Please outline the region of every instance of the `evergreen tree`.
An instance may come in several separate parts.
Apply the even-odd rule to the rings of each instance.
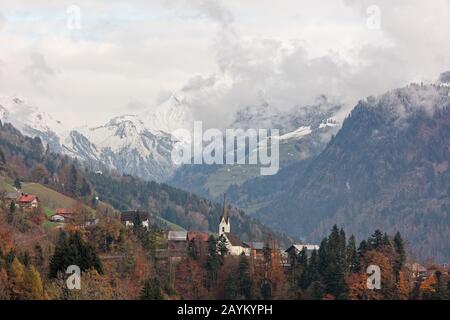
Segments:
[[[78,194],[78,173],[76,168],[74,164],[72,164],[70,168],[68,180],[68,192],[72,195],[77,196]]]
[[[299,254],[299,255],[298,259],[301,272],[300,270],[300,276],[298,280],[298,286],[303,290],[305,290],[309,285],[310,283],[308,265],[307,251],[305,246]]]
[[[163,298],[160,281],[156,278],[151,278],[153,279],[148,279],[144,281],[144,283],[143,287],[141,291],[140,298],[142,300],[162,300]]]
[[[359,263],[359,259],[358,254],[356,248],[356,241],[354,235],[353,235],[349,238],[347,248],[347,259],[348,271],[352,273],[356,273],[358,272],[360,268]]]
[[[248,259],[243,254],[240,258],[237,275],[238,288],[237,289],[239,295],[245,299],[249,300],[252,299],[252,288],[253,284],[252,279],[250,275],[250,267]]]
[[[378,249],[382,247],[383,243],[383,233],[379,230],[377,229],[371,236],[368,241],[371,248],[374,249]]]
[[[44,260],[42,246],[41,248],[40,244],[36,244],[34,247],[34,265],[36,265],[38,267],[42,267],[44,264]]]
[[[308,259],[307,255],[307,251],[306,247],[303,247],[303,248],[299,254],[298,259],[299,265],[302,269],[306,269],[307,267]]]
[[[319,280],[319,265],[318,254],[317,250],[313,250],[310,257],[308,266],[308,270],[309,278],[310,282],[317,281]]]
[[[24,266],[27,267],[30,265],[31,259],[29,254],[28,251],[26,251],[21,254],[20,253],[19,259]]]
[[[189,257],[194,260],[197,260],[199,257],[198,249],[196,243],[193,241],[195,240],[192,240],[188,242],[187,252]]]
[[[435,274],[436,282],[434,286],[435,290],[433,297],[434,300],[447,300],[448,298],[448,287],[447,289],[448,284],[446,283],[445,282],[442,276],[442,272],[440,271],[436,271]]]
[[[217,251],[217,241],[215,237],[211,235],[208,241],[208,255],[206,261],[206,286],[209,291],[216,282],[217,278],[217,274],[221,263],[220,258]]]
[[[399,273],[403,266],[406,261],[406,254],[403,240],[399,232],[397,232],[394,238],[393,243],[395,251],[397,255],[397,258],[395,262],[395,266],[394,266],[397,277],[398,280],[398,277]]]
[[[14,201],[12,201],[10,205],[9,212],[8,210],[7,217],[7,222],[8,224],[12,224],[14,220],[14,214],[16,210],[16,205]]]
[[[263,300],[268,300],[272,299],[272,286],[269,280],[264,280],[261,286],[261,296]]]
[[[322,241],[319,251],[319,272],[325,288],[325,292],[330,294],[339,299],[346,299],[348,294],[348,287],[346,281],[346,253],[345,246],[342,245],[345,240],[345,236],[339,230],[335,224],[332,229],[330,236]]]
[[[230,273],[229,273],[226,278],[224,284],[224,299],[227,300],[234,300],[236,297],[236,289],[233,277],[234,276]]]
[[[370,251],[372,249],[370,243],[368,241],[364,240],[362,240],[358,248],[358,253],[360,257],[362,257],[364,256],[366,252]]]
[[[83,178],[82,181],[80,191],[80,196],[83,196],[81,197],[87,196],[91,194],[91,188],[89,184],[86,179]]]
[[[58,242],[53,255],[51,259],[49,269],[50,269],[49,276],[52,278],[56,278],[59,272],[64,273],[69,265],[77,265],[83,272],[92,268],[96,269],[98,273],[103,274],[103,266],[93,246],[85,242],[82,238],[79,232],[71,233],[68,237],[63,230],[60,235]]]
[[[21,190],[22,188],[21,182],[19,178],[17,177],[14,182],[14,186],[17,190]]]
[[[142,221],[140,212],[138,211],[137,210],[135,216],[134,214],[133,223],[133,232],[141,241],[143,238],[144,232],[146,231],[144,226],[142,224],[143,221]]]
[[[382,246],[387,247],[388,247],[392,246],[389,236],[388,237],[387,233],[384,233],[383,239],[382,242]]]

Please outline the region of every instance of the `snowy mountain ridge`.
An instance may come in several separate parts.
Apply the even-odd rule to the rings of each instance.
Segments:
[[[182,95],[172,94],[167,100],[154,108],[137,114],[125,114],[113,118],[103,125],[95,127],[84,126],[67,130],[61,122],[18,97],[0,97],[0,120],[4,122],[10,122],[26,135],[33,136],[38,136],[56,152],[60,152],[87,162],[91,164],[101,164],[126,174],[136,175],[150,180],[168,181],[178,168],[171,159],[171,153],[176,141],[186,141],[189,137],[179,135],[176,130],[182,128],[192,132],[194,120],[191,107]],[[280,128],[280,141],[295,141],[308,135],[317,128],[325,126],[328,120],[339,108],[322,98],[316,105],[302,108],[296,108],[283,113],[277,111],[266,103],[261,106],[244,108],[236,113],[230,128]]]

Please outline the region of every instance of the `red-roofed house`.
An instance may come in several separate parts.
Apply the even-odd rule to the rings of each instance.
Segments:
[[[187,236],[187,240],[190,241],[197,240],[201,242],[208,242],[209,238],[209,234],[205,232],[192,231],[188,231]]]
[[[18,203],[21,207],[26,208],[38,208],[39,204],[39,200],[37,196],[35,195],[22,194],[19,198],[18,201]]]
[[[65,208],[58,208],[55,210],[55,214],[57,215],[66,216],[74,215],[74,214],[73,210]]]

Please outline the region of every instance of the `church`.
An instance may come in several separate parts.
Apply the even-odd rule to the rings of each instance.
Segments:
[[[252,249],[246,245],[242,242],[238,236],[231,233],[231,227],[230,218],[228,214],[228,207],[226,203],[226,196],[225,194],[224,199],[223,211],[220,218],[219,229],[219,238],[224,238],[229,255],[238,256],[243,254],[249,256]]]

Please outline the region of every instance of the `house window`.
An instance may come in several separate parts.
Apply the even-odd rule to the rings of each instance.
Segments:
[[[222,228],[222,232],[225,232],[225,228],[223,226]]]

